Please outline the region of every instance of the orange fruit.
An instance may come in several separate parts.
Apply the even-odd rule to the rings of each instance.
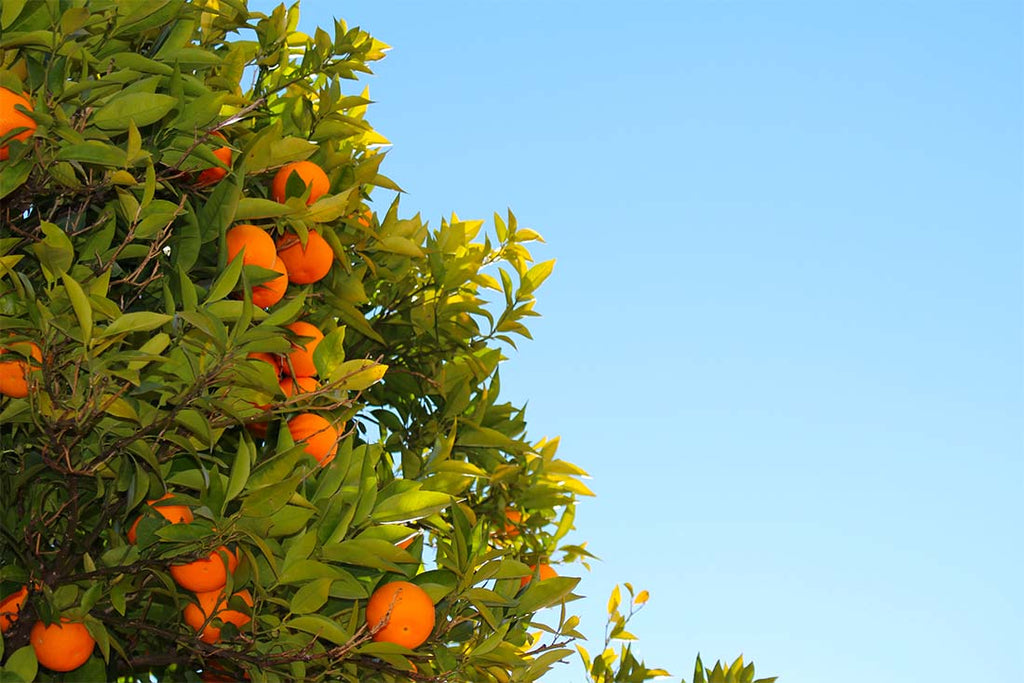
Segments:
[[[233,573],[238,561],[235,555],[225,546],[221,546],[208,556],[188,563],[170,566],[169,570],[176,583],[183,588],[198,593],[220,590],[226,584],[228,573]]]
[[[312,324],[302,321],[297,321],[285,326],[299,337],[310,337],[310,340],[299,342],[291,342],[294,350],[288,354],[288,362],[282,365],[284,374],[296,377],[312,377],[318,375],[312,357],[314,350],[324,336],[321,331]]]
[[[366,609],[367,624],[373,634],[373,641],[394,643],[412,649],[422,645],[429,637],[435,624],[435,610],[432,600],[423,589],[412,583],[404,581],[397,581],[380,586],[369,599]]]
[[[228,169],[214,166],[203,170],[197,177],[196,184],[201,187],[209,186],[218,182],[227,174]],[[223,146],[212,151],[214,156],[228,167],[230,167],[233,159],[233,152],[230,147]],[[214,132],[211,136],[226,141],[226,138],[220,132]]]
[[[193,513],[187,506],[181,505],[156,505],[160,502],[174,497],[172,493],[167,493],[159,499],[147,501],[147,504],[167,520],[173,524],[178,523],[191,523],[194,519]],[[127,538],[131,544],[137,543],[137,529],[141,516],[135,520],[135,521],[127,533]]]
[[[518,527],[522,522],[523,514],[518,510],[507,508],[505,514],[507,522],[504,527],[504,535],[507,537],[514,537],[520,535],[520,530]]]
[[[318,415],[309,413],[302,413],[288,421],[288,428],[293,440],[297,444],[303,443],[305,452],[315,458],[320,466],[325,466],[333,460],[336,454],[338,446],[339,433],[328,420]]]
[[[319,385],[315,378],[311,377],[284,377],[279,384],[282,392],[286,397],[290,398],[296,394],[304,394],[311,393],[319,389]]]
[[[240,628],[251,621],[251,617],[241,612],[228,608],[228,601],[220,590],[196,593],[198,604],[190,603],[183,609],[183,617],[187,624],[200,633],[200,641],[211,644],[220,641],[221,628],[210,623],[206,623],[208,618],[218,619],[224,623],[231,623]],[[240,598],[250,607],[254,604],[249,590],[243,590],[233,595]]]
[[[18,128],[28,128],[12,137],[16,140],[23,141],[29,138],[36,130],[38,124],[29,116],[15,108],[20,105],[30,112],[34,110],[30,101],[26,96],[18,94],[6,88],[0,87],[0,138]],[[0,160],[6,160],[9,156],[8,144],[4,144],[0,149]]]
[[[96,642],[82,623],[73,622],[66,618],[61,618],[61,622],[47,625],[38,620],[33,626],[30,633],[30,643],[40,664],[54,672],[67,672],[76,669],[84,664],[90,657]]]
[[[281,258],[277,258],[270,269],[280,273],[278,277],[253,287],[252,296],[253,304],[261,308],[269,308],[282,299],[288,286],[289,276],[287,265]]]
[[[293,233],[286,233],[277,240],[278,257],[286,263],[289,281],[295,284],[308,284],[316,282],[324,278],[332,267],[334,256],[333,250],[324,238],[318,233],[310,230],[304,247],[297,235]]]
[[[419,534],[416,534],[404,540],[398,542],[396,545],[403,550],[408,549],[419,536]]]
[[[18,619],[19,614],[27,599],[28,593],[27,586],[23,586],[16,591],[4,597],[0,602],[0,633],[6,633]]]
[[[309,190],[309,196],[306,202],[308,206],[330,191],[330,182],[326,174],[320,166],[310,161],[298,161],[284,165],[277,173],[272,181],[271,188],[271,195],[274,200],[280,203],[284,203],[286,198],[286,189],[289,176],[294,172],[298,175]]]
[[[11,353],[12,356],[17,355],[17,359],[0,361],[0,394],[14,398],[25,398],[28,394],[28,373],[32,367],[38,367],[38,363],[31,363],[23,357],[27,356],[33,360],[41,363],[42,355],[39,347],[34,342],[14,342],[5,347],[0,349],[0,355]]]
[[[259,360],[263,361],[271,365],[276,375],[280,378],[281,372],[281,367],[278,359],[275,354],[264,352],[250,352],[247,356],[248,359]]]
[[[538,573],[541,581],[548,579],[558,577],[557,573],[550,565],[542,563],[537,570],[537,565],[530,566],[531,572]],[[525,576],[521,578],[521,587],[525,587],[533,579],[533,573],[529,576]]]
[[[226,234],[227,254],[227,259],[230,263],[239,252],[243,252],[243,265],[255,265],[271,269],[277,259],[276,249],[273,238],[265,231],[257,226],[249,224],[240,224],[230,229]]]

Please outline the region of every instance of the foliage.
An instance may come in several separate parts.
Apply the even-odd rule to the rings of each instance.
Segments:
[[[755,679],[754,663],[745,664],[742,656],[738,657],[731,665],[723,665],[722,661],[717,662],[713,668],[704,667],[699,654],[696,661],[693,683],[772,683],[777,680],[777,677]]]
[[[398,200],[377,213],[372,202],[373,188],[399,189],[379,171],[387,141],[365,120],[369,94],[349,86],[388,46],[340,21],[309,36],[297,32],[298,8],[250,13],[243,0],[4,0],[0,14],[0,87],[29,94],[38,130],[0,163],[0,325],[9,341],[32,340],[43,349],[42,367],[31,372],[29,397],[2,400],[0,441],[0,580],[4,594],[29,585],[26,608],[0,644],[4,681],[59,678],[36,663],[27,635],[34,621],[83,620],[98,646],[75,680],[193,679],[213,668],[254,680],[534,680],[568,654],[576,620],[565,612],[578,579],[561,577],[519,585],[534,564],[587,558],[585,548],[565,544],[585,472],[556,456],[558,440],[528,440],[523,409],[499,400],[502,351],[528,335],[536,292],[554,263],[534,263],[528,248],[540,235],[496,214],[493,229],[454,216],[435,228],[399,212]],[[251,290],[277,273],[226,256],[225,233],[237,223],[256,223],[272,234],[319,232],[335,253],[329,276],[313,285],[290,285],[283,300],[266,310],[253,305]],[[239,558],[224,592],[251,591],[253,606],[232,598],[230,607],[252,621],[222,624],[220,642],[203,643],[181,614],[197,598],[174,582],[167,567],[207,556],[223,546]],[[437,618],[431,638],[415,652],[373,639],[364,617],[366,600],[379,585],[397,579],[414,581],[434,600]],[[321,385],[314,393],[284,397],[272,367],[249,353],[283,354],[296,342],[285,326],[302,318],[326,335],[313,354]],[[344,427],[335,460],[322,468],[294,442],[284,420],[300,412],[315,412]],[[307,206],[301,195],[280,203],[269,198],[275,169],[306,158],[327,171],[332,192]],[[195,513],[193,522],[170,524],[145,504],[168,493]],[[234,151],[225,177],[212,183],[200,171],[225,166],[216,153],[225,142]],[[506,532],[506,508],[523,512],[514,534]],[[136,545],[126,541],[126,531],[139,518]],[[247,428],[270,419],[264,438]],[[303,186],[292,179],[288,194],[303,195]]]
[[[540,235],[496,214],[491,228],[453,216],[435,228],[400,213],[398,200],[375,211],[374,189],[401,191],[380,169],[387,140],[366,121],[369,93],[352,85],[388,47],[341,20],[308,36],[297,31],[298,7],[251,13],[243,0],[5,0],[0,8],[0,88],[28,95],[37,129],[23,142],[17,129],[0,133],[10,155],[0,166],[0,351],[25,359],[29,396],[0,398],[0,597],[27,587],[27,598],[0,642],[1,680],[163,680],[532,681],[569,656],[579,620],[566,612],[579,579],[563,576],[542,580],[531,567],[588,560],[586,547],[568,544],[578,497],[590,495],[583,470],[557,457],[558,439],[529,440],[523,409],[500,401],[499,368],[519,338],[528,338],[536,291],[552,271],[553,261],[535,263],[528,249]],[[278,271],[227,258],[226,233],[239,223],[256,224],[273,235],[322,236],[334,255],[329,274],[314,284],[289,284],[283,299],[264,309],[253,303],[253,289],[278,277]],[[413,650],[377,640],[365,617],[367,600],[381,585],[398,580],[418,584],[434,604],[436,623],[426,643]],[[627,642],[617,660],[608,643],[633,639],[625,626],[647,598],[628,585],[631,607],[623,616],[615,588],[604,652],[592,661],[581,647],[592,681],[641,681],[665,673],[638,663]],[[82,622],[97,645],[89,661],[65,676],[42,667],[28,638],[34,623]],[[319,380],[313,392],[285,391],[267,357],[283,360],[301,341],[288,327],[300,319],[325,334],[312,356]],[[293,439],[287,422],[310,412],[341,428],[335,456],[321,464]],[[228,567],[222,596],[184,591],[169,568],[208,557]],[[296,176],[272,191],[277,169],[307,159],[326,171],[331,190],[315,199]],[[708,672],[709,681],[750,681],[734,672]],[[26,340],[42,349],[36,366]]]
[[[622,604],[620,586],[615,586],[610,596],[608,606],[608,619],[605,631],[603,652],[592,659],[588,651],[580,643],[576,646],[588,674],[588,679],[593,683],[613,683],[617,682],[638,683],[655,678],[669,675],[667,671],[660,669],[649,669],[633,655],[631,641],[636,641],[636,636],[626,630],[626,626],[647,602],[649,595],[646,589],[634,594],[634,587],[629,583],[624,583],[629,594],[628,611],[625,615],[620,610]],[[620,653],[617,654],[610,644],[614,640],[623,641]]]

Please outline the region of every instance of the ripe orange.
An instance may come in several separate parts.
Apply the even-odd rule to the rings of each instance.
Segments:
[[[181,505],[159,505],[158,502],[173,498],[173,494],[167,492],[162,498],[147,501],[147,504],[167,520],[173,524],[178,523],[191,523],[194,519],[193,513],[187,506]],[[137,529],[141,516],[135,520],[135,521],[127,533],[127,538],[131,544],[137,543]]]
[[[206,169],[201,172],[197,179],[196,184],[201,187],[209,186],[218,182],[227,174],[227,169],[214,166]],[[231,166],[233,155],[231,148],[223,146],[212,151],[214,156],[227,166]],[[226,138],[220,132],[215,132],[210,136],[218,138],[226,142]]]
[[[227,254],[227,259],[230,263],[239,252],[243,252],[243,264],[260,266],[268,269],[272,268],[277,258],[276,249],[273,238],[265,231],[257,226],[249,224],[240,224],[230,229],[226,234]]]
[[[284,377],[279,383],[282,392],[286,397],[290,398],[296,394],[305,394],[315,392],[320,386],[314,377]]]
[[[225,546],[221,546],[208,556],[188,563],[170,566],[169,570],[176,583],[183,588],[198,593],[220,590],[226,584],[228,573],[233,573],[238,561],[235,555]]]
[[[186,623],[198,632],[201,630],[200,638],[203,642],[211,644],[220,641],[221,628],[210,623],[203,627],[208,618],[212,617],[224,623],[231,623],[240,628],[251,621],[251,617],[241,612],[228,608],[228,601],[220,590],[196,593],[198,604],[190,603],[183,609],[183,616]],[[249,590],[243,590],[233,594],[242,599],[250,608],[253,604],[253,600]]]
[[[18,356],[17,360],[0,361],[0,394],[14,398],[25,398],[28,394],[28,373],[32,367],[38,367],[42,360],[42,356],[39,346],[32,342],[16,342],[10,344],[6,347],[0,348],[0,355],[11,353]],[[39,363],[30,363],[25,356]]]
[[[373,633],[373,640],[379,642],[390,642],[412,649],[422,645],[429,637],[435,624],[435,610],[432,600],[423,589],[412,583],[404,581],[397,581],[380,586],[372,595],[367,604],[366,613],[367,624]]]
[[[306,202],[308,206],[330,191],[330,182],[326,174],[320,166],[310,161],[297,161],[285,165],[276,174],[271,185],[271,195],[274,200],[280,203],[285,202],[287,182],[290,175],[294,172],[299,176],[310,192],[309,196]]]
[[[310,337],[310,340],[296,343],[292,342],[294,350],[288,354],[288,362],[282,365],[284,374],[296,377],[312,377],[318,375],[312,357],[314,350],[324,336],[321,331],[312,324],[302,321],[297,321],[285,326],[300,337]]]
[[[275,354],[264,352],[250,352],[247,356],[247,358],[255,360],[260,360],[270,364],[277,376],[280,377],[281,373],[281,368],[279,360]]]
[[[0,633],[6,633],[18,619],[19,614],[27,599],[28,593],[27,585],[22,587],[0,600]]]
[[[507,521],[504,527],[504,535],[511,538],[519,535],[520,531],[518,527],[522,522],[523,515],[519,510],[508,508],[505,513],[506,519]]]
[[[67,672],[78,668],[88,660],[93,651],[95,641],[82,623],[74,622],[62,617],[61,623],[45,624],[38,620],[33,626],[30,633],[30,642],[39,663],[50,670],[58,672]]]
[[[558,577],[557,573],[550,565],[542,563],[537,570],[537,565],[530,566],[531,571],[539,574],[539,579],[542,581],[548,579]],[[533,573],[529,576],[525,576],[521,578],[521,587],[524,587],[533,580]]]
[[[15,108],[19,105],[30,111],[34,111],[32,104],[26,96],[18,94],[6,88],[0,87],[0,138],[18,128],[28,128],[12,137],[16,140],[23,141],[29,138],[36,130],[38,124],[29,116]],[[4,144],[0,149],[0,160],[6,160],[9,156],[8,144]]]
[[[253,287],[252,296],[253,304],[261,308],[269,308],[282,299],[288,286],[289,276],[287,265],[281,258],[277,258],[270,269],[280,273],[278,277]]]
[[[325,466],[333,460],[336,454],[338,446],[339,433],[328,420],[318,415],[309,413],[302,413],[288,421],[288,428],[293,440],[297,444],[304,443],[305,452],[315,458],[320,466]]]
[[[327,275],[333,265],[334,253],[327,241],[318,233],[310,230],[304,247],[295,233],[286,233],[277,240],[278,257],[286,263],[289,281],[295,284],[309,284],[319,281]]]

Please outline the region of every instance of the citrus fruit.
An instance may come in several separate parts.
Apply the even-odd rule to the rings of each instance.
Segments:
[[[337,451],[338,432],[329,421],[318,415],[304,412],[288,421],[288,428],[293,440],[297,444],[303,443],[305,452],[316,459],[320,466],[325,466],[333,460]]]
[[[4,597],[0,602],[0,633],[6,633],[17,620],[19,613],[27,600],[28,590],[26,586],[23,586],[16,591]]]
[[[6,88],[0,87],[0,138],[18,128],[28,128],[12,137],[16,140],[23,141],[29,138],[37,128],[37,123],[29,116],[15,108],[19,105],[29,111],[33,111],[33,107],[29,99]],[[9,156],[8,144],[4,144],[0,149],[0,160],[6,160]]]
[[[249,224],[240,224],[230,229],[226,234],[227,254],[227,259],[230,263],[241,251],[243,255],[243,264],[260,266],[268,269],[272,268],[277,258],[276,249],[273,238],[265,231],[257,226]]]
[[[320,166],[310,161],[297,161],[285,165],[277,173],[272,181],[271,188],[271,195],[274,200],[280,203],[285,202],[288,177],[294,172],[298,175],[309,190],[309,196],[306,201],[307,205],[311,204],[327,193],[330,189],[330,182],[326,174]]]
[[[225,546],[221,546],[208,556],[185,564],[171,565],[169,569],[172,577],[180,587],[199,593],[213,591],[223,588],[227,581],[228,573],[233,573],[237,565],[237,557]]]
[[[542,563],[537,570],[537,565],[530,566],[531,572],[538,574],[541,581],[548,579],[558,577],[557,573],[550,565]],[[521,578],[521,587],[525,587],[533,578],[533,573],[529,576],[525,576]]]
[[[287,265],[281,258],[277,258],[270,269],[279,273],[278,277],[254,286],[252,290],[252,298],[253,304],[261,308],[269,308],[282,299],[288,286],[289,276]]]
[[[297,321],[285,326],[299,337],[310,337],[309,341],[291,342],[294,350],[288,354],[288,360],[283,366],[283,373],[296,377],[309,377],[316,376],[317,372],[312,357],[314,350],[324,336],[321,331],[312,324],[302,321]]]
[[[158,505],[159,502],[175,497],[171,493],[167,493],[159,499],[147,501],[147,504],[172,524],[177,523],[191,523],[194,519],[193,513],[187,506],[181,505]],[[137,543],[137,529],[141,516],[135,520],[127,534],[127,538],[131,544]]]
[[[284,261],[287,267],[289,282],[296,284],[309,284],[319,281],[327,275],[333,263],[334,253],[327,241],[318,233],[310,230],[304,247],[300,239],[295,233],[286,233],[277,240],[278,258]]]
[[[285,377],[278,382],[282,392],[286,397],[290,398],[297,394],[304,394],[311,393],[319,389],[319,385],[315,378],[311,377]]]
[[[30,642],[39,663],[50,670],[58,672],[67,672],[76,669],[84,664],[92,654],[95,641],[82,623],[62,618],[60,623],[46,624],[38,620],[33,626],[30,633]]]
[[[28,394],[28,374],[30,370],[30,362],[26,357],[41,363],[42,359],[41,351],[34,342],[14,342],[5,347],[0,349],[0,355],[9,354],[16,359],[0,361],[0,394],[14,398],[25,398]],[[38,367],[37,363],[31,363],[32,367]]]
[[[183,609],[183,616],[186,623],[198,632],[201,631],[200,638],[203,642],[212,644],[220,640],[221,628],[211,623],[206,623],[208,618],[218,619],[224,623],[231,623],[240,628],[251,621],[250,616],[236,610],[228,608],[228,600],[224,598],[224,593],[220,589],[211,591],[195,593],[198,603],[190,603]],[[239,597],[250,607],[254,604],[249,590],[242,590],[233,595]]]
[[[218,182],[227,174],[228,169],[214,166],[203,170],[198,176],[196,183],[201,187],[209,186]],[[224,164],[229,167],[231,166],[233,155],[231,148],[223,146],[213,150],[214,156]],[[215,137],[226,142],[226,138],[220,132],[214,132],[210,137]]]
[[[522,513],[518,510],[508,508],[510,509],[506,509],[505,515],[507,521],[504,527],[504,535],[508,537],[514,537],[520,534],[519,526],[522,522]]]
[[[424,590],[415,584],[404,581],[397,581],[380,586],[369,599],[366,609],[367,624],[373,635],[373,640],[379,642],[389,642],[413,649],[424,643],[429,637],[433,629],[435,620],[435,610],[432,600]]]

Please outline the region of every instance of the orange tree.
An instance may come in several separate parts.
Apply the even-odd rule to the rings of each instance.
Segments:
[[[4,0],[0,8],[0,329],[0,679],[5,680],[327,680],[530,681],[572,653],[578,619],[566,613],[579,579],[558,575],[562,565],[588,558],[585,548],[567,543],[578,496],[589,495],[581,469],[557,457],[557,440],[528,440],[523,410],[499,399],[499,367],[533,315],[534,295],[554,264],[534,262],[527,246],[540,235],[496,214],[492,228],[453,217],[435,228],[371,201],[374,188],[400,189],[379,171],[387,141],[364,119],[369,98],[350,85],[388,46],[341,21],[310,36],[297,32],[298,7],[259,15],[240,0]],[[629,657],[620,680],[641,681],[657,674]],[[615,667],[585,655],[597,681]]]

